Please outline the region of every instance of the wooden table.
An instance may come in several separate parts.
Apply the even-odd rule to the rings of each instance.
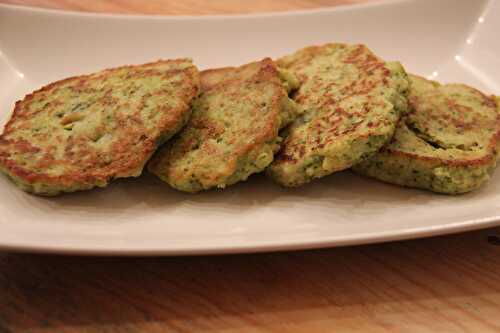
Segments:
[[[500,332],[500,228],[444,237],[366,246],[286,253],[179,258],[92,258],[0,253],[0,332],[225,332],[419,332],[428,331],[451,332]],[[206,14],[298,9],[366,1],[362,0],[291,0],[270,2],[262,0],[173,1],[165,0],[148,1],[120,0],[107,1],[45,0],[3,0],[3,2],[73,10],[159,14]]]

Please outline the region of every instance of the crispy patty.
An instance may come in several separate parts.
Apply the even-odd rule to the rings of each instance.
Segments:
[[[194,192],[215,187],[221,188],[247,179],[250,175],[261,171],[271,163],[280,143],[279,130],[295,118],[299,111],[288,97],[287,89],[294,89],[297,83],[289,73],[279,71],[271,59],[267,58],[261,61],[241,66],[207,70],[200,73],[201,83],[201,95],[194,103],[192,117],[182,132],[158,151],[149,164],[149,170],[176,189],[188,192]]]
[[[402,119],[391,142],[372,158],[354,167],[357,172],[394,184],[425,189],[440,193],[455,194],[467,192],[478,188],[488,180],[497,162],[500,133],[499,101],[492,97],[487,96],[475,89],[461,84],[450,84],[444,85],[411,75],[411,87],[409,96],[410,110]]]
[[[0,138],[0,169],[24,190],[41,195],[50,195],[105,186],[113,179],[140,175],[145,164],[158,146],[178,131],[188,120],[190,113],[190,104],[197,95],[199,88],[199,76],[196,68],[188,58],[162,61],[136,66],[127,66],[106,70],[93,74],[69,78],[48,85],[26,96],[23,100],[16,103],[14,111]]]
[[[277,182],[285,186],[298,186],[318,178],[346,169],[376,153],[392,136],[401,114],[407,108],[406,93],[408,85],[407,76],[402,66],[398,63],[386,63],[375,55],[363,45],[327,44],[328,45],[308,47],[278,60],[278,64],[296,74],[301,85],[293,98],[305,112],[285,131],[286,138],[274,161],[268,169],[268,174]]]

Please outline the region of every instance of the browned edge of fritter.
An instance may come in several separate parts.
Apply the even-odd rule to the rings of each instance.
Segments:
[[[288,68],[295,66],[309,63],[315,55],[323,49],[330,46],[355,47],[349,55],[344,61],[344,63],[352,63],[356,61],[357,57],[361,54],[369,53],[366,59],[359,64],[360,69],[368,71],[384,66],[385,61],[376,55],[364,44],[330,43],[309,46],[298,50],[291,54],[283,57],[277,60],[278,65]],[[280,150],[275,156],[275,160],[289,165],[296,164],[302,159],[305,154],[305,148],[303,144],[299,145],[295,144],[293,147],[288,146],[289,140],[285,139]],[[327,138],[324,143],[315,142],[316,146],[312,150],[317,148],[321,149],[342,137],[356,131],[361,123],[349,129],[340,133],[335,131],[331,133],[331,129],[327,134]],[[300,93],[300,87],[293,99],[300,105],[307,96],[301,95],[297,97],[297,93]],[[386,68],[383,72],[383,77],[382,82],[387,85],[387,79],[390,75],[390,70]],[[367,87],[356,94],[366,93],[372,89],[372,87]],[[287,59],[297,55],[302,54],[306,56],[298,57],[291,62]],[[370,137],[370,133],[358,137],[362,139]],[[339,107],[336,108],[339,113],[345,111]],[[297,159],[292,156],[295,152],[298,152]],[[346,93],[349,97],[354,96],[354,93]],[[335,104],[332,100],[328,104],[333,105]],[[303,80],[299,75],[299,80]]]
[[[232,158],[228,160],[227,172],[228,176],[232,175],[236,170],[239,157],[246,155],[256,148],[268,141],[278,136],[280,116],[280,107],[281,99],[287,95],[285,88],[282,86],[278,74],[277,64],[271,58],[267,57],[261,60],[249,63],[239,66],[231,66],[204,70],[200,72],[200,96],[215,90],[223,90],[225,86],[230,86],[242,80],[237,77],[227,77],[214,84],[210,84],[206,78],[207,75],[236,71],[241,72],[246,68],[258,64],[261,66],[260,70],[255,74],[248,78],[247,81],[262,82],[266,81],[276,86],[278,91],[282,90],[284,94],[274,94],[271,103],[272,114],[268,116],[274,120],[266,123],[264,128],[260,127],[260,131],[254,131],[254,133],[258,133],[252,143],[237,147],[233,153]],[[170,147],[178,143],[175,140],[167,144],[156,153],[150,161],[147,169],[154,172],[163,164],[170,158]],[[182,153],[189,151],[186,146]]]
[[[463,84],[450,83],[445,85],[452,85],[461,86],[471,90],[479,94],[483,99],[486,106],[494,108],[497,110],[496,123],[497,131],[491,138],[488,145],[488,154],[480,158],[473,159],[449,160],[445,160],[439,157],[423,156],[414,153],[404,152],[397,150],[393,150],[387,147],[383,147],[380,152],[427,162],[435,162],[444,165],[454,167],[462,167],[487,165],[497,158],[497,150],[500,149],[500,102],[496,100],[495,95],[488,96],[476,88]],[[432,83],[436,88],[444,85],[436,81],[429,80],[421,76],[411,74],[414,76]],[[412,110],[412,103],[409,99],[409,106]],[[403,116],[400,121],[404,121],[404,116]]]
[[[44,184],[60,184],[66,186],[70,186],[73,184],[89,184],[101,182],[107,182],[113,179],[115,176],[137,167],[144,163],[147,158],[154,152],[157,147],[156,138],[149,138],[145,137],[143,141],[144,148],[141,155],[130,156],[124,162],[119,164],[115,169],[104,172],[93,170],[87,174],[73,173],[65,174],[58,176],[50,176],[46,174],[32,172],[20,166],[14,161],[10,159],[4,148],[0,152],[0,164],[4,166],[11,175],[18,177],[29,183],[40,182]],[[139,65],[125,65],[117,67],[105,69],[98,72],[70,77],[50,83],[26,95],[23,100],[16,101],[11,117],[4,127],[4,131],[0,136],[0,146],[8,146],[10,142],[4,136],[9,133],[11,127],[19,116],[19,114],[24,105],[30,102],[36,94],[47,91],[53,88],[72,81],[83,80],[97,76],[104,76],[125,69],[131,69],[140,67],[144,68],[153,67],[160,64],[177,63],[181,63],[192,60],[185,58],[179,58],[177,59],[160,60]],[[176,120],[170,122],[166,121],[160,124],[158,128],[170,128]],[[38,149],[40,148],[30,146],[29,142],[22,142],[27,145],[21,149]],[[120,151],[126,150],[123,144],[118,144]],[[171,69],[166,72],[179,72],[184,70]],[[197,91],[194,91],[193,96],[197,96]]]

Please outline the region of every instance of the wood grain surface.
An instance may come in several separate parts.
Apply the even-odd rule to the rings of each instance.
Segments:
[[[5,3],[50,8],[92,12],[123,13],[158,14],[169,15],[198,15],[217,14],[248,13],[307,9],[339,5],[372,2],[381,0],[280,0],[276,1],[266,0],[168,0],[60,0],[0,0],[0,3]]]
[[[286,253],[178,258],[90,258],[2,253],[0,257],[0,332],[282,332],[500,332],[500,228],[443,237],[366,246]],[[231,0],[145,1],[132,0],[88,1],[64,0],[5,0],[0,2],[85,11],[156,14],[191,14],[240,13],[298,9],[367,1],[314,0],[258,1]]]
[[[337,249],[269,254],[174,258],[94,258],[9,254],[0,255],[0,332],[283,332],[500,332],[500,240],[494,229],[478,232],[421,240]]]

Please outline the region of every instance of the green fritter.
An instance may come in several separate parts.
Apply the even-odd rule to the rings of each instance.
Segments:
[[[278,60],[278,65],[295,74],[300,82],[300,87],[292,97],[304,112],[284,133],[286,137],[278,154],[267,171],[268,175],[281,185],[293,187],[302,185],[312,180],[346,169],[375,154],[392,136],[401,114],[405,112],[407,107],[406,93],[408,88],[407,76],[403,67],[397,62],[387,63],[376,56],[364,45],[349,45],[336,43],[305,48]]]
[[[137,66],[124,66],[92,74],[68,78],[48,85],[26,96],[23,100],[16,103],[13,114],[0,137],[0,170],[25,191],[47,196],[105,186],[115,178],[140,176],[145,164],[157,147],[180,130],[187,121],[191,112],[190,104],[199,93],[199,72],[189,59],[159,61]]]
[[[478,188],[488,180],[497,163],[500,131],[499,103],[497,99],[485,95],[476,89],[460,84],[450,84],[444,85],[416,76],[410,75],[409,112],[401,120],[392,141],[372,158],[355,166],[354,171],[390,183],[448,194],[456,194],[468,192]]]
[[[280,143],[279,130],[291,122],[298,115],[299,110],[288,96],[288,91],[296,88],[298,81],[289,73],[279,70],[271,59],[266,59],[241,66],[208,70],[200,72],[201,88],[201,95],[194,103],[192,117],[181,133],[159,150],[150,163],[149,170],[176,189],[188,192],[196,192],[216,187],[221,188],[245,180],[252,174],[263,170],[271,163]]]

